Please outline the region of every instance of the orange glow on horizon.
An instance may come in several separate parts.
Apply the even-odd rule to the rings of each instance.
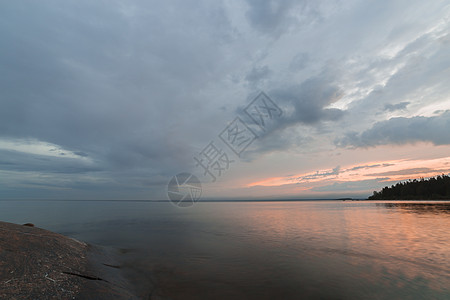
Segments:
[[[287,177],[271,177],[261,180],[249,183],[244,186],[248,187],[255,187],[259,186],[268,187],[272,187],[302,183],[317,186],[322,182],[354,182],[375,179],[382,181],[399,181],[424,177],[430,177],[450,172],[450,157],[442,157],[444,158],[416,160],[398,160],[374,161],[356,165],[350,165],[343,167],[306,173],[302,173]]]

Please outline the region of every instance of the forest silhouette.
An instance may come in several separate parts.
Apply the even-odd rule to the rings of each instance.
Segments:
[[[428,179],[420,178],[419,180],[415,179],[404,182],[400,182],[390,187],[384,187],[380,192],[374,191],[372,196],[369,197],[368,200],[450,200],[450,176],[442,174]]]

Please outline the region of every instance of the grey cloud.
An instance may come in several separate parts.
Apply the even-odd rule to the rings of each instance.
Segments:
[[[0,150],[0,169],[4,171],[22,171],[45,172],[56,173],[79,174],[103,170],[101,166],[94,163],[83,161],[79,159],[68,157],[62,155],[58,157],[54,156],[35,155],[16,151]]]
[[[323,178],[336,175],[339,175],[341,168],[342,167],[338,166],[327,172],[323,172],[317,171],[315,174],[294,178],[299,182],[307,181],[319,178]]]
[[[406,108],[410,102],[399,102],[401,103],[393,104],[385,104],[384,109],[384,111],[390,111],[390,112],[398,110],[402,110],[406,109]]]
[[[232,30],[221,5],[204,3],[196,5],[182,1],[177,2],[178,9],[173,11],[168,7],[157,3],[141,3],[138,10],[116,3],[105,5],[88,1],[57,1],[45,0],[39,3],[27,1],[27,9],[21,3],[5,2],[0,5],[2,52],[0,60],[0,138],[32,138],[57,145],[95,162],[94,168],[61,158],[40,163],[40,158],[24,154],[4,154],[1,162],[11,170],[74,173],[107,171],[110,177],[136,176],[123,173],[130,170],[144,178],[160,175],[166,177],[191,168],[193,148],[208,136],[214,137],[211,126],[203,126],[207,118],[221,120],[221,115],[205,106],[206,100],[198,97],[199,89],[223,76],[230,67],[223,46],[229,43]]]
[[[409,112],[419,108],[426,104],[438,103],[450,93],[450,87],[443,78],[449,78],[450,50],[449,44],[442,43],[437,40],[434,32],[423,34],[410,42],[394,57],[380,59],[376,57],[373,61],[360,69],[355,76],[355,80],[362,78],[365,82],[362,86],[373,83],[376,79],[366,75],[371,73],[375,74],[395,70],[395,74],[388,78],[386,84],[375,88],[366,96],[350,104],[348,111],[351,119],[345,126],[350,127],[359,127],[359,124],[364,124],[375,120],[380,110],[389,111],[408,108]],[[421,95],[426,98],[426,102],[421,98],[416,95]]]
[[[309,24],[321,19],[322,15],[321,5],[317,1],[301,0],[302,1],[290,0],[281,1],[273,0],[247,0],[249,7],[249,9],[246,14],[248,19],[255,29],[266,34],[272,34],[278,37],[281,34],[289,30],[291,26],[295,25],[300,26]]]
[[[308,144],[308,143],[312,142],[312,138],[308,133],[304,132],[303,133],[299,132],[293,128],[287,128],[283,130],[275,130],[268,134],[263,134],[258,138],[254,142],[249,149],[245,151],[242,159],[247,161],[251,161],[256,158],[263,153],[278,151],[282,151],[287,149],[298,148]]]
[[[359,134],[354,132],[347,133],[345,137],[335,140],[336,144],[341,147],[351,146],[358,147],[373,147],[378,145],[395,144],[402,144],[418,142],[431,142],[436,145],[446,145],[450,144],[450,136],[449,132],[450,124],[450,110],[438,116],[428,117],[421,116],[408,118],[402,117],[394,118],[374,124],[373,127]]]
[[[268,95],[280,108],[283,112],[281,117],[274,118],[272,122],[268,122],[264,130],[259,132],[259,138],[250,149],[250,156],[254,156],[258,153],[263,153],[268,151],[281,150],[300,145],[312,139],[314,135],[310,130],[316,127],[322,122],[331,121],[337,121],[341,119],[345,112],[339,109],[327,108],[327,106],[341,97],[342,91],[333,83],[334,77],[331,71],[326,70],[316,77],[309,78],[300,84],[287,86],[269,90]],[[304,126],[308,127],[302,134],[295,130],[297,126]],[[246,117],[243,113],[244,107],[240,107],[235,111],[245,119]],[[256,131],[259,131],[256,125]]]
[[[249,83],[252,87],[256,85],[261,81],[267,78],[268,78],[271,73],[271,72],[270,68],[266,65],[259,67],[253,67],[251,71],[247,74],[245,78]]]
[[[292,71],[298,71],[304,69],[308,64],[310,60],[310,57],[308,53],[303,52],[298,54],[297,54],[292,60],[289,67]]]
[[[1,100],[0,105],[0,132],[3,137],[32,137],[59,145],[70,150],[74,149],[97,159],[110,158],[112,163],[129,162],[137,166],[161,164],[163,155],[168,158],[164,162],[182,167],[187,163],[179,153],[184,144],[183,137],[188,130],[200,132],[208,128],[197,127],[188,120],[198,113],[199,102],[192,93],[207,80],[214,80],[220,66],[217,62],[221,54],[218,46],[210,41],[226,43],[229,30],[226,19],[219,8],[193,7],[182,1],[178,3],[182,8],[169,18],[163,16],[166,8],[149,4],[143,7],[131,18],[123,14],[118,5],[104,6],[81,1],[60,3],[52,1],[37,4],[30,1],[28,10],[23,10],[19,4],[3,3],[2,18],[5,25],[0,30],[3,42],[0,77]],[[173,18],[180,27],[184,23],[189,23],[190,27],[184,27],[182,31],[175,25],[169,26]],[[185,126],[180,126],[180,122],[190,122]],[[172,134],[168,128],[175,128]]]
[[[81,151],[78,151],[73,153],[75,154],[82,157],[88,157],[88,154],[85,153]]]
[[[390,178],[384,177],[386,178],[381,178],[366,180],[357,181],[349,182],[336,182],[332,184],[322,186],[311,189],[312,191],[323,192],[341,192],[350,191],[354,192],[361,191],[372,191],[373,189],[377,189],[381,186],[390,184],[392,182],[386,180]]]
[[[377,173],[367,174],[364,176],[388,176],[399,175],[418,174],[431,172],[433,171],[440,172],[439,170],[435,170],[428,168],[412,168],[408,169],[405,169],[396,171],[392,171]],[[444,170],[447,171],[449,170]]]
[[[338,130],[359,129],[377,121],[379,109],[402,109],[394,103],[409,101],[408,110],[412,112],[425,103],[408,96],[425,95],[430,104],[440,101],[442,95],[448,95],[448,36],[435,41],[432,32],[412,42],[394,58],[377,55],[379,50],[396,46],[406,35],[437,22],[434,14],[428,13],[420,24],[408,24],[386,36],[398,22],[398,11],[413,21],[419,8],[433,6],[414,3],[407,6],[383,2],[372,4],[342,4],[337,1],[264,1],[248,0],[248,11],[237,11],[236,5],[220,2],[171,1],[123,2],[62,1],[50,0],[26,1],[4,1],[0,3],[0,35],[2,43],[0,59],[0,139],[33,139],[49,143],[80,156],[80,160],[70,160],[67,155],[49,159],[33,155],[1,152],[2,167],[15,173],[40,172],[45,175],[51,173],[78,182],[70,187],[78,188],[78,197],[86,189],[110,190],[119,186],[124,191],[135,190],[142,198],[164,190],[164,181],[180,171],[187,171],[194,166],[192,155],[203,147],[221,131],[221,126],[236,116],[235,109],[244,97],[263,89],[283,110],[284,114],[248,149],[255,155],[279,149],[297,150],[301,144],[308,152],[313,146],[307,144],[312,140],[324,146]],[[354,89],[363,91],[361,105],[351,104],[349,110],[329,109],[329,105],[346,93],[346,80],[358,82]],[[378,77],[370,74],[389,74],[396,66],[403,67],[385,85],[366,97],[364,93]],[[364,139],[356,132],[346,143],[364,144]],[[99,184],[82,179],[88,173],[103,181]],[[246,20],[254,30],[246,30]],[[341,61],[354,64],[338,66]],[[333,62],[339,72],[331,71]],[[373,54],[363,55],[373,48]],[[325,64],[329,68],[320,74]]]
[[[246,0],[250,7],[247,13],[247,16],[253,26],[257,29],[263,32],[269,32],[278,31],[282,25],[287,25],[291,22],[293,22],[293,18],[289,14],[289,10],[295,3],[295,1],[281,1],[265,0],[261,1],[255,0]]]
[[[386,167],[391,166],[394,164],[384,163],[383,164],[365,165],[357,166],[349,169],[343,170],[346,171],[354,171],[362,169],[367,169],[381,167]]]
[[[333,84],[333,78],[325,74],[321,76],[310,78],[299,85],[295,85],[270,91],[270,95],[284,108],[285,114],[280,120],[279,126],[284,127],[299,124],[311,125],[323,121],[334,121],[338,120],[342,117],[344,112],[341,109],[325,108],[330,104],[341,98],[342,91],[337,86]]]

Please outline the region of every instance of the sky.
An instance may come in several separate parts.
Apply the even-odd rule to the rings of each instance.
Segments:
[[[203,199],[238,199],[367,197],[374,191],[398,181],[450,173],[450,4],[446,1],[359,1],[355,0],[293,1],[248,0],[244,1],[88,1],[88,0],[0,1],[0,199],[167,199],[167,184],[178,173],[190,173],[200,179]]]

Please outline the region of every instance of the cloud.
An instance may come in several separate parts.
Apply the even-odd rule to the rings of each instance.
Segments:
[[[65,150],[59,157],[44,157],[30,153],[2,151],[1,164],[7,170],[48,173],[72,173],[74,181],[88,173],[109,177],[112,183],[127,182],[133,186],[130,177],[141,183],[155,176],[167,178],[180,171],[192,168],[192,150],[208,136],[213,136],[213,126],[203,126],[210,118],[222,121],[220,113],[207,106],[209,95],[198,97],[198,91],[225,74],[231,66],[227,54],[222,51],[233,33],[223,7],[217,4],[191,5],[182,0],[175,4],[179,9],[173,10],[168,6],[155,3],[142,3],[137,6],[115,2],[107,6],[87,1],[71,1],[63,2],[45,0],[40,3],[27,2],[27,10],[23,10],[23,4],[9,2],[0,4],[2,51],[0,59],[0,139],[33,139],[43,144],[53,144]],[[86,157],[93,161],[92,165],[67,157],[69,153],[79,157]],[[157,193],[149,188],[147,198]],[[164,184],[157,188],[164,191]]]
[[[251,71],[246,75],[245,79],[248,81],[250,85],[254,87],[255,86],[261,81],[269,77],[271,73],[271,71],[267,65],[263,65],[265,66],[257,67],[253,67]]]
[[[439,172],[439,170],[435,170],[428,168],[409,168],[411,169],[406,169],[394,171],[392,171],[377,173],[366,174],[365,176],[390,176],[401,175],[418,174],[434,172]]]
[[[390,112],[398,110],[402,110],[406,109],[406,108],[410,102],[399,102],[401,103],[393,104],[385,104],[384,109],[384,111],[390,111]]]
[[[301,145],[304,145],[313,141],[316,134],[315,130],[320,129],[320,125],[325,122],[335,122],[341,119],[345,113],[342,109],[330,108],[328,106],[339,99],[343,92],[333,83],[334,79],[333,71],[325,69],[319,76],[309,78],[299,84],[285,86],[269,90],[268,95],[272,100],[282,111],[282,115],[267,122],[264,130],[260,130],[251,120],[249,124],[258,134],[258,138],[247,151],[246,156],[250,160],[265,152],[284,150]],[[236,111],[244,119],[248,118],[244,113],[244,107],[240,106]]]
[[[16,151],[4,150],[0,149],[0,170],[9,171],[29,171],[40,172],[61,173],[76,174],[100,171],[102,169],[101,166],[84,159],[80,157],[81,158],[68,157],[62,153],[57,156],[35,155]]]
[[[295,21],[294,17],[290,15],[291,11],[291,8],[295,5],[295,1],[280,1],[266,0],[262,1],[254,0],[246,0],[249,5],[249,9],[246,15],[252,25],[258,30],[262,32],[268,33],[277,32],[283,27],[288,26]]]
[[[293,176],[291,175],[283,177],[277,177],[269,178],[249,184],[248,186],[276,186],[297,184],[303,184],[313,182],[319,182],[325,180],[329,180],[337,178],[341,171],[341,166],[337,166],[330,170],[319,170],[313,173],[302,174]]]
[[[356,166],[349,169],[343,170],[346,171],[354,171],[364,169],[369,169],[373,168],[384,167],[392,166],[395,164],[386,163],[381,164],[365,165]]]
[[[0,133],[2,137],[26,138],[31,137],[44,142],[57,144],[71,151],[82,153],[98,160],[102,160],[105,167],[162,169],[162,164],[171,165],[173,169],[187,166],[189,158],[183,158],[182,153],[190,151],[184,140],[184,130],[201,132],[208,129],[189,122],[193,114],[199,114],[198,107],[200,102],[192,93],[207,80],[213,80],[224,61],[217,59],[221,56],[219,45],[209,42],[226,43],[229,31],[228,23],[219,6],[198,6],[194,8],[180,0],[178,10],[168,17],[167,7],[150,4],[141,5],[139,12],[126,5],[110,5],[106,7],[85,1],[59,3],[47,1],[38,5],[31,3],[28,11],[21,10],[21,5],[3,3],[2,16],[5,25],[0,30],[4,45],[0,59],[1,71]],[[191,26],[180,30],[186,22]],[[15,28],[16,34],[11,34],[10,27]],[[179,130],[165,130],[178,126]],[[165,28],[164,33],[157,28]],[[184,126],[179,123],[190,123]]]
[[[370,3],[354,1],[264,1],[248,0],[245,4],[232,1],[202,2],[181,1],[109,2],[41,0],[22,3],[7,0],[0,4],[2,51],[0,58],[0,141],[33,140],[31,144],[9,144],[1,149],[0,161],[3,172],[15,175],[8,178],[8,186],[16,186],[16,194],[22,194],[21,184],[28,184],[30,195],[46,184],[38,178],[47,178],[53,189],[59,185],[74,196],[100,195],[102,190],[122,190],[141,198],[153,198],[165,194],[165,181],[178,172],[195,171],[193,156],[213,139],[245,106],[245,102],[262,89],[282,108],[283,114],[249,147],[246,167],[272,171],[271,163],[290,168],[293,160],[326,161],[336,136],[341,146],[363,147],[426,140],[438,144],[449,143],[444,131],[449,126],[443,115],[430,118],[433,112],[449,110],[449,86],[444,79],[449,77],[448,9],[440,1],[403,3],[385,1]],[[267,166],[254,166],[261,154],[273,151],[286,151],[288,158],[267,159]],[[290,170],[292,174],[314,175],[301,170]],[[385,121],[393,113],[404,118]],[[307,166],[312,171],[326,166]],[[342,164],[334,160],[330,166]],[[311,159],[315,155],[323,159]]]
[[[449,29],[445,9],[438,15],[434,9],[417,3],[420,7],[417,11],[423,11],[422,26],[418,26],[400,18],[386,19],[387,23],[371,37],[370,42],[375,44],[371,48],[367,48],[365,52],[358,51],[355,55],[344,61],[342,66],[346,71],[341,84],[346,93],[338,107],[346,108],[347,112],[345,120],[341,124],[346,130],[353,129],[358,132],[381,120],[393,112],[404,117],[423,115],[429,116],[432,112],[439,109],[444,110],[449,109],[448,96],[450,92],[450,88],[443,78],[449,77],[450,51],[449,44],[442,41],[443,37],[447,35]],[[414,11],[404,12],[412,16],[416,14]],[[395,9],[390,12],[395,14]],[[381,35],[385,31],[386,36]]]
[[[315,124],[321,121],[334,121],[338,120],[342,117],[344,112],[342,110],[333,108],[327,108],[327,106],[336,101],[341,97],[342,93],[338,86],[334,85],[330,76],[324,75],[325,76],[309,78],[299,85],[289,86],[270,91],[270,93],[285,109],[285,117],[279,120],[282,122],[278,125],[286,127],[297,124],[303,124],[310,125]]]
[[[316,173],[300,177],[299,177],[295,179],[299,181],[298,182],[313,180],[320,178],[326,178],[331,176],[335,176],[339,175],[341,167],[339,166],[337,166],[330,171],[320,172],[322,171],[317,171]]]
[[[380,145],[397,144],[405,144],[419,142],[430,142],[436,145],[450,145],[450,136],[447,131],[450,127],[450,111],[447,111],[439,116],[427,117],[420,116],[408,118],[402,117],[392,118],[385,121],[378,122],[371,128],[359,134],[354,132],[347,133],[345,137],[336,140],[336,144],[340,147],[372,147]]]
[[[302,52],[295,55],[295,56],[290,63],[289,68],[294,71],[302,70],[303,69],[307,66],[310,61],[310,57],[308,53]]]
[[[246,0],[249,7],[246,16],[252,26],[261,33],[268,34],[278,37],[282,34],[288,31],[294,27],[300,28],[308,26],[313,23],[321,20],[329,14],[330,7],[334,7],[338,1],[324,1],[320,3],[316,1],[304,0],[299,1],[293,0],[278,1],[274,0]]]
[[[311,191],[320,192],[346,192],[350,191],[353,193],[372,191],[375,185],[376,186],[388,185],[390,182],[385,180],[389,178],[381,178],[365,180],[346,182],[341,182],[341,181],[330,184],[312,188]]]

